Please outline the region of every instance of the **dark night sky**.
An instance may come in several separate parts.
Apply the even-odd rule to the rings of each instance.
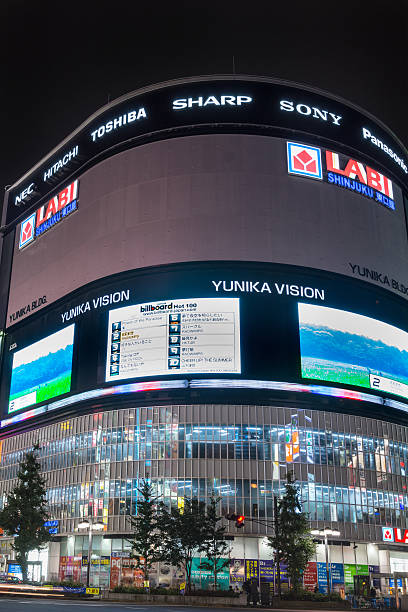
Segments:
[[[404,0],[337,0],[254,0],[247,2],[226,0],[154,1],[132,0],[51,2],[47,0],[3,0],[0,6],[2,75],[0,185],[11,184],[91,114],[110,99],[151,83],[184,76],[232,72],[232,55],[237,73],[268,75],[310,84],[340,95],[370,111],[385,122],[408,146],[407,98],[408,1]]]

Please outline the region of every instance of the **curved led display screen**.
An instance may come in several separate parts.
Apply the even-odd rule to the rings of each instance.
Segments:
[[[303,385],[303,391],[316,380],[347,389],[365,389],[380,397],[408,398],[408,335],[405,299],[348,277],[302,268],[272,264],[229,262],[205,262],[139,270],[112,276],[90,285],[9,330],[7,334],[1,399],[11,412],[20,412],[58,394],[74,394],[85,399],[96,390],[106,389],[106,394],[133,392],[133,383],[141,391],[149,389],[149,380],[162,381],[164,389],[173,381],[176,388],[184,388],[191,383],[216,386],[216,379],[227,386],[229,379],[235,388],[241,378],[243,387],[251,381],[282,381],[290,392],[290,385]],[[23,377],[19,371],[20,363],[30,363]],[[69,404],[63,398],[56,403],[61,408]],[[72,373],[67,365],[72,357]]]
[[[408,398],[408,333],[389,324],[358,314],[337,309],[324,307],[311,304],[298,303],[302,377],[370,388],[396,394]]]
[[[239,300],[235,298],[196,299],[190,298],[144,304],[116,309],[109,312],[106,373],[106,381],[111,381],[136,377],[191,373],[240,373],[239,318]]]
[[[9,402],[9,413],[43,402],[49,399],[69,392],[71,388],[71,381],[74,333],[75,325],[73,324],[14,353],[13,358]]]

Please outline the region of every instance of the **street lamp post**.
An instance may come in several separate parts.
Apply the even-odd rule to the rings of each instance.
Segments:
[[[91,564],[92,546],[93,530],[100,530],[104,528],[104,524],[99,522],[92,523],[92,519],[85,519],[78,524],[78,529],[88,529],[88,556],[87,573],[86,586],[89,587],[90,585],[90,570]]]
[[[329,528],[318,530],[313,530],[309,533],[316,536],[324,538],[325,552],[326,569],[327,587],[328,595],[330,595],[331,591],[330,575],[329,570],[329,555],[328,540],[328,536],[338,537],[340,536],[340,532],[336,530],[333,530]]]

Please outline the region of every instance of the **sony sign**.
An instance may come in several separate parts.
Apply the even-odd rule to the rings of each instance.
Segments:
[[[308,104],[300,103],[295,104],[295,102],[290,100],[280,100],[280,110],[290,112],[296,112],[301,115],[310,117],[319,120],[327,122],[328,121],[332,123],[337,126],[340,126],[342,116],[317,107],[306,105]]]

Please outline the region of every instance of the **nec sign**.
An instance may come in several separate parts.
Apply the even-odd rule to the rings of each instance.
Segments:
[[[382,527],[383,542],[386,542],[404,544],[408,544],[408,529],[404,529],[388,527]]]
[[[287,151],[288,173],[300,176],[322,180],[368,197],[395,211],[393,188],[391,180],[372,168],[358,161],[328,150],[322,152],[320,148],[293,142],[287,142]]]
[[[77,179],[50,200],[47,205],[44,205],[39,208],[22,222],[20,229],[19,249],[26,247],[38,237],[62,220],[77,209],[78,181]]]

